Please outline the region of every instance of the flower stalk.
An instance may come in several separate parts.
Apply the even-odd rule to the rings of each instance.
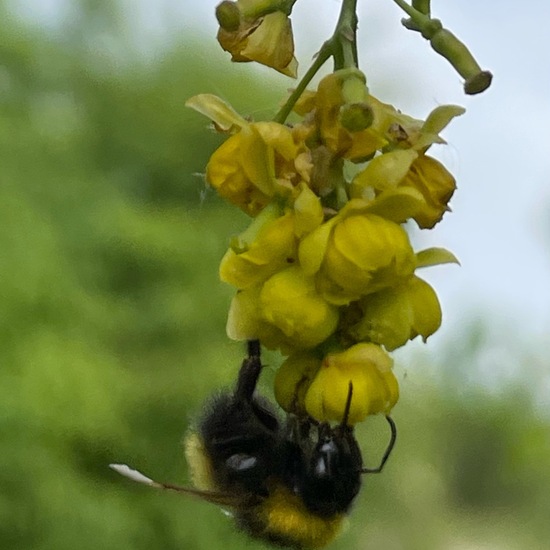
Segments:
[[[441,20],[430,18],[430,1],[417,1],[410,5],[403,0],[394,0],[395,3],[409,15],[409,19],[403,19],[402,24],[410,30],[420,32],[423,37],[428,40],[433,49],[448,60],[455,69],[465,80],[464,87],[465,93],[471,95],[483,92],[489,87],[492,81],[492,73],[482,70],[478,63],[465,45],[452,33],[443,27]]]

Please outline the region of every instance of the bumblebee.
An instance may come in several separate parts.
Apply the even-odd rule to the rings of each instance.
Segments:
[[[395,444],[396,428],[392,418],[385,416],[392,431],[390,440],[379,466],[375,468],[364,468],[360,449],[347,420],[353,395],[353,388],[350,382],[344,414],[340,424],[334,427],[326,423],[320,423],[311,418],[290,414],[282,422],[278,417],[273,404],[254,392],[262,369],[259,340],[248,341],[248,354],[242,364],[234,391],[216,394],[205,407],[202,416],[185,440],[185,449],[195,488],[187,488],[154,481],[123,465],[110,465],[118,472],[135,480],[152,486],[194,495],[228,509],[239,527],[253,537],[283,547],[298,549],[322,548],[336,536],[361,486],[361,474],[381,472]]]

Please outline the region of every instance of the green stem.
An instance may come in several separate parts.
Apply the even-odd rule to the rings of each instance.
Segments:
[[[430,16],[431,13],[430,0],[412,0],[412,6],[418,11],[428,16]]]
[[[424,25],[431,20],[430,18],[407,3],[403,0],[393,0],[403,11],[405,11],[414,22],[415,23],[420,26]]]
[[[334,70],[358,66],[356,39],[357,17],[356,12],[357,0],[343,0],[339,18],[334,32],[331,38],[324,43],[311,66],[300,81],[283,106],[272,120],[283,125],[296,103],[310,82],[325,62],[332,56],[335,62]]]
[[[357,4],[357,0],[343,0],[342,6],[340,14],[333,37],[335,44],[335,51],[334,55],[335,61],[335,70],[346,68],[357,68],[358,64],[356,41],[357,17],[356,12]]]
[[[299,99],[309,83],[321,67],[333,54],[333,46],[331,40],[327,40],[322,47],[311,66],[300,81],[283,106],[276,115],[273,120],[283,125],[298,100]]]

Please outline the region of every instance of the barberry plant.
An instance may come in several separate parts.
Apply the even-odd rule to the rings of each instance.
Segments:
[[[416,273],[429,266],[458,262],[452,253],[440,247],[414,251],[404,224],[412,221],[422,230],[431,230],[443,219],[456,186],[455,179],[442,163],[428,153],[432,145],[446,143],[439,133],[465,109],[454,105],[437,106],[424,120],[415,119],[370,94],[365,73],[359,69],[357,50],[357,0],[343,0],[334,34],[322,45],[313,62],[272,120],[249,120],[221,99],[206,93],[188,99],[187,105],[210,118],[216,129],[228,137],[212,155],[206,168],[206,181],[218,194],[251,217],[250,226],[232,240],[220,264],[220,278],[236,289],[228,314],[227,333],[234,340],[260,340],[266,348],[279,350],[286,357],[275,378],[275,397],[285,411],[307,415],[321,422],[342,420],[351,381],[354,393],[347,420],[352,425],[375,413],[389,414],[400,395],[390,352],[419,336],[424,340],[440,328],[442,313],[436,291]],[[225,0],[215,9],[219,24],[218,41],[235,62],[259,62],[293,78],[298,71],[290,16],[296,0]],[[481,69],[467,48],[438,20],[431,17],[429,0],[392,0],[407,13],[402,25],[426,38],[434,50],[449,61],[465,81],[463,90],[470,95],[481,92],[491,84],[491,74]],[[333,71],[321,79],[315,91],[307,89],[312,79],[329,59],[333,59]]]

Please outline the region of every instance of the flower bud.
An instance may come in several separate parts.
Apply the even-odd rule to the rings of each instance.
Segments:
[[[353,103],[344,105],[340,110],[340,122],[345,129],[353,133],[367,129],[373,124],[374,118],[374,114],[372,109],[368,104],[363,102],[364,103]]]
[[[215,12],[216,18],[221,28],[230,32],[236,31],[239,27],[241,22],[241,13],[237,3],[229,0],[223,0],[216,8]]]

